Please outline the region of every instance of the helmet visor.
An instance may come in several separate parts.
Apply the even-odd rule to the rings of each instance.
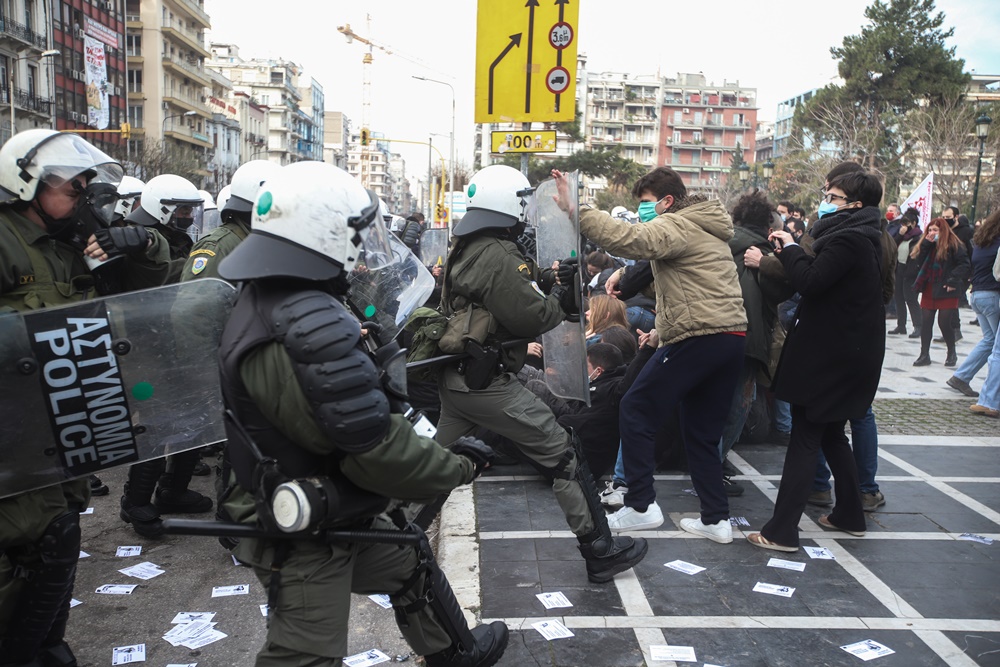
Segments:
[[[381,224],[371,224],[379,216],[379,198],[369,189],[370,204],[357,216],[348,219],[348,225],[356,230],[362,242],[361,252],[357,264],[364,267],[369,271],[376,271],[388,266],[396,261],[388,238],[389,234],[385,226]]]
[[[85,190],[87,200],[95,216],[107,226],[111,224],[115,217],[115,213],[119,199],[116,187],[109,183],[91,182]]]
[[[61,133],[41,142],[19,161],[19,166],[30,173],[37,172],[39,180],[55,188],[81,175],[85,176],[89,183],[108,183],[116,185],[120,182],[124,174],[122,166],[109,156],[75,134]]]

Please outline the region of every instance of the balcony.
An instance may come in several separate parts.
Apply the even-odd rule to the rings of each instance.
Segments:
[[[14,94],[14,104],[16,108],[23,111],[32,112],[45,116],[50,116],[52,101],[49,99],[41,97],[26,90],[15,87],[13,90]],[[9,107],[10,103],[9,90],[8,86],[5,85],[0,88],[0,105],[5,105]]]
[[[211,53],[204,47],[203,40],[203,35],[200,33],[194,35],[190,34],[180,26],[180,22],[176,21],[164,23],[161,29],[164,36],[182,44],[186,46],[193,51],[205,58],[211,58]]]
[[[37,33],[21,23],[14,21],[6,17],[0,17],[0,32],[5,35],[12,37],[39,50],[44,50],[49,46],[45,35]]]
[[[193,131],[189,126],[181,124],[173,124],[164,131],[164,137],[173,139],[194,145],[198,147],[212,149],[213,145],[208,137]]]
[[[211,119],[211,113],[206,109],[204,104],[200,100],[196,100],[192,98],[182,97],[172,93],[168,93],[163,96],[164,102],[180,108],[184,111],[194,111],[206,119]]]
[[[173,3],[191,16],[206,29],[210,29],[211,25],[210,18],[201,5],[197,0],[172,0]]]
[[[210,77],[205,71],[194,66],[179,59],[163,56],[162,63],[165,69],[171,70],[184,78],[188,78],[203,86],[211,86],[212,82]]]

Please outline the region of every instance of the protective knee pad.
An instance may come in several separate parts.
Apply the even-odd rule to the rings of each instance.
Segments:
[[[21,564],[18,571],[26,580],[0,648],[0,655],[14,664],[29,661],[37,657],[43,646],[55,646],[61,642],[66,623],[79,554],[81,539],[78,513],[70,511],[52,521],[32,551],[38,557],[31,562]],[[12,560],[17,564],[19,554],[14,553]]]

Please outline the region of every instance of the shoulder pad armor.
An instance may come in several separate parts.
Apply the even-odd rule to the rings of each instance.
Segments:
[[[390,426],[390,407],[381,386],[379,370],[369,354],[360,347],[360,325],[343,304],[331,295],[318,291],[293,293],[272,310],[272,325],[277,339],[281,340],[294,363],[300,385],[313,410],[317,423],[342,452],[354,454],[368,451],[384,438]]]

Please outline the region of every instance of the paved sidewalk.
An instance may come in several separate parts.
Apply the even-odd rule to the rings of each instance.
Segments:
[[[513,629],[511,644],[500,665],[671,665],[650,660],[649,645],[693,646],[699,663],[726,666],[859,665],[861,661],[838,647],[872,639],[896,651],[871,663],[886,666],[1000,665],[1000,542],[989,545],[958,539],[966,531],[1000,541],[1000,438],[968,438],[899,436],[882,438],[879,481],[888,503],[870,516],[865,539],[822,530],[814,520],[828,511],[810,507],[801,523],[803,545],[827,547],[837,560],[811,560],[802,550],[787,555],[755,548],[742,538],[770,518],[785,449],[770,445],[738,446],[731,457],[748,492],[731,501],[731,513],[750,524],[734,534],[734,544],[720,545],[678,531],[679,519],[698,514],[698,502],[685,475],[659,475],[656,482],[658,500],[669,520],[658,530],[637,532],[651,542],[648,556],[638,567],[606,585],[588,584],[583,563],[548,485],[525,469],[499,468],[474,484],[480,544],[482,618],[505,620]],[[565,623],[576,637],[547,642],[530,624],[553,617]],[[574,607],[545,611],[535,594],[564,592]],[[757,581],[795,588],[791,599],[752,592]],[[691,576],[663,566],[676,559],[707,568]],[[803,573],[767,566],[774,557],[806,564]]]

